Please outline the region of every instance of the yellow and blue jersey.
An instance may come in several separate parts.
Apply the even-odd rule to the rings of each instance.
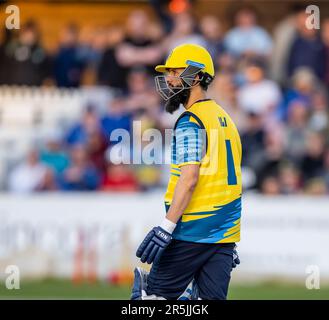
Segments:
[[[185,112],[177,120],[172,141],[172,156],[170,178],[165,196],[166,209],[169,209],[174,193],[175,187],[180,175],[181,167],[188,164],[200,164],[200,169],[199,179],[189,204],[181,217],[173,234],[173,238],[178,240],[202,243],[224,243],[240,241],[241,195],[242,191],[241,176],[241,141],[236,127],[228,114],[213,100],[207,99],[196,102]]]

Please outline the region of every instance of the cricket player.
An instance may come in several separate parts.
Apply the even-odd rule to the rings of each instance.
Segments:
[[[166,216],[160,225],[150,231],[140,245],[136,254],[143,262],[154,263],[147,277],[146,295],[159,298],[163,299],[177,300],[192,281],[197,285],[199,299],[214,300],[226,299],[232,269],[238,261],[235,249],[240,237],[241,195],[241,144],[238,131],[230,116],[214,100],[206,98],[206,92],[215,75],[212,58],[205,48],[194,44],[183,44],[173,49],[164,65],[159,65],[154,69],[163,74],[155,77],[156,89],[166,102],[166,111],[173,113],[182,104],[186,110],[178,119],[175,125],[172,143],[172,158],[170,179],[165,197]]]

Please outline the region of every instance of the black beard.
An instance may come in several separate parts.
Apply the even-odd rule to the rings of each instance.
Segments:
[[[168,100],[165,105],[165,110],[171,114],[177,110],[179,109],[180,104],[181,104],[185,105],[187,102],[190,96],[190,89],[184,89],[179,93],[175,95]]]

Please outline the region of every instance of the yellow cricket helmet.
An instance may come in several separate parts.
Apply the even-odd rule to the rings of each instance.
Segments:
[[[164,65],[159,65],[155,67],[155,71],[164,73],[170,68],[186,68],[190,65],[196,66],[200,68],[202,72],[206,73],[212,77],[214,77],[215,72],[214,71],[214,67],[212,59],[208,51],[203,47],[199,45],[193,44],[183,44],[174,48],[169,55]]]

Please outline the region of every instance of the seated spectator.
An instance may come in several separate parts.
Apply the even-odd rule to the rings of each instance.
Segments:
[[[314,133],[308,133],[306,141],[306,149],[302,159],[301,160],[301,170],[303,174],[305,181],[310,180],[308,179],[319,177],[323,175],[324,171],[324,159],[325,143],[324,138],[321,134],[312,132]]]
[[[311,196],[323,196],[327,194],[328,190],[325,182],[323,178],[317,177],[318,178],[313,178],[307,181],[306,185],[305,186],[305,193]]]
[[[107,47],[107,29],[102,27],[97,27],[92,30],[90,38],[88,42],[84,42],[88,39],[82,39],[83,43],[79,38],[78,50],[78,54],[79,60],[83,62],[84,68],[80,83],[85,86],[85,85],[90,86],[97,84],[98,80],[97,75],[97,71],[99,67],[102,60],[103,55]]]
[[[329,119],[328,100],[324,92],[320,91],[315,91],[312,97],[311,104],[311,112],[310,117],[308,123],[308,127],[313,131],[322,132],[325,136],[329,136]]]
[[[86,145],[85,146],[90,162],[98,171],[100,173],[104,174],[106,169],[105,152],[108,146],[108,142],[103,135],[96,131],[90,133],[87,137]]]
[[[88,65],[94,69],[97,69],[99,65],[104,52],[108,43],[108,31],[104,28],[96,28],[93,32],[91,41],[90,45],[90,49],[88,57]]]
[[[83,58],[83,56],[79,55],[78,36],[79,32],[77,26],[73,25],[67,25],[61,34],[59,48],[54,58],[54,73],[57,86],[62,87],[79,87],[82,78],[82,74],[85,67],[86,62]]]
[[[128,93],[127,97],[124,101],[126,109],[130,112],[133,112],[137,110],[143,109],[147,110],[155,115],[159,112],[159,106],[160,104],[159,99],[159,95],[155,92],[152,80],[144,68],[134,68],[128,75],[127,81],[128,83]]]
[[[218,66],[217,72],[223,73],[234,74],[234,81],[236,84],[240,84],[237,78],[238,77],[240,76],[237,74],[238,64],[238,59],[229,54],[227,51],[226,51],[221,54],[218,55],[216,61],[213,62]]]
[[[70,146],[77,144],[86,144],[88,139],[88,135],[95,132],[102,134],[101,124],[97,114],[93,107],[88,106],[85,111],[82,117],[81,121],[75,124],[69,129],[65,139],[66,143]]]
[[[241,135],[242,147],[242,154],[244,155],[242,159],[242,165],[249,167],[256,171],[263,161],[264,149],[264,140],[265,132],[263,126],[263,121],[262,117],[258,114],[252,113],[248,113],[246,120],[246,128],[245,132]]]
[[[279,118],[285,121],[287,120],[287,114],[291,104],[297,101],[301,102],[308,108],[311,104],[313,94],[318,86],[317,80],[312,70],[306,67],[299,67],[294,73],[291,79],[293,85],[286,92],[283,100],[281,104],[278,109],[277,113]]]
[[[279,169],[284,158],[284,138],[283,131],[281,126],[277,126],[267,130],[264,139],[265,149],[263,154],[263,158],[256,170],[257,176],[257,186],[262,187],[265,179],[269,176],[273,176],[277,177],[278,175]]]
[[[70,164],[68,168],[61,174],[60,179],[60,184],[62,189],[66,191],[91,191],[95,190],[99,187],[100,181],[100,177],[95,167],[91,164],[86,151],[82,145],[76,145],[71,148]]]
[[[254,59],[249,62],[245,69],[245,73],[246,83],[238,90],[237,95],[237,100],[240,108],[246,112],[251,112],[263,115],[263,116],[268,117],[273,113],[274,113],[281,100],[281,93],[280,89],[276,83],[272,80],[266,79],[264,65],[262,61]]]
[[[257,21],[255,12],[253,8],[249,7],[243,7],[237,11],[234,18],[236,26],[227,33],[224,40],[224,44],[229,53],[233,55],[238,57],[243,56],[252,56],[256,55],[261,56],[269,56],[271,52],[272,48],[272,41],[270,35],[261,27],[257,25]]]
[[[39,159],[39,155],[36,150],[32,150],[28,152],[28,153],[25,161],[15,167],[9,176],[8,185],[10,191],[20,193],[27,193],[31,192],[47,190],[51,190],[55,189],[55,185],[53,177],[51,170],[41,163]]]
[[[108,143],[110,142],[111,133],[115,130],[118,129],[126,130],[127,132],[131,133],[132,118],[132,114],[127,110],[123,97],[116,97],[110,102],[108,106],[107,113],[102,117],[101,122],[102,129],[106,138]],[[111,143],[115,143],[112,140]]]
[[[280,193],[288,195],[291,194],[298,194],[300,191],[302,186],[301,175],[297,168],[291,164],[287,163],[282,165],[279,170]]]
[[[291,46],[288,57],[287,65],[288,75],[291,76],[297,68],[302,67],[306,67],[310,68],[319,79],[324,79],[326,67],[326,50],[324,45],[318,32],[315,28],[308,28],[306,22],[309,16],[305,11],[299,11],[297,19],[297,32]]]
[[[65,170],[69,164],[69,158],[65,151],[63,150],[62,145],[61,135],[57,132],[52,132],[46,136],[45,147],[41,150],[40,155],[40,162],[51,168],[52,168],[55,174],[59,174]]]
[[[139,187],[138,188],[138,183],[134,173],[128,165],[122,164],[108,164],[105,176],[101,186],[101,190],[108,191],[126,192],[127,191],[138,191]]]
[[[296,101],[290,105],[288,116],[288,124],[285,131],[285,150],[287,157],[294,163],[298,165],[305,152],[306,145],[305,143],[308,130],[306,125],[308,118],[308,111],[306,106],[300,101]]]
[[[269,175],[264,178],[261,185],[261,193],[265,195],[269,195],[271,196],[280,194],[280,185],[277,176],[271,176]]]

